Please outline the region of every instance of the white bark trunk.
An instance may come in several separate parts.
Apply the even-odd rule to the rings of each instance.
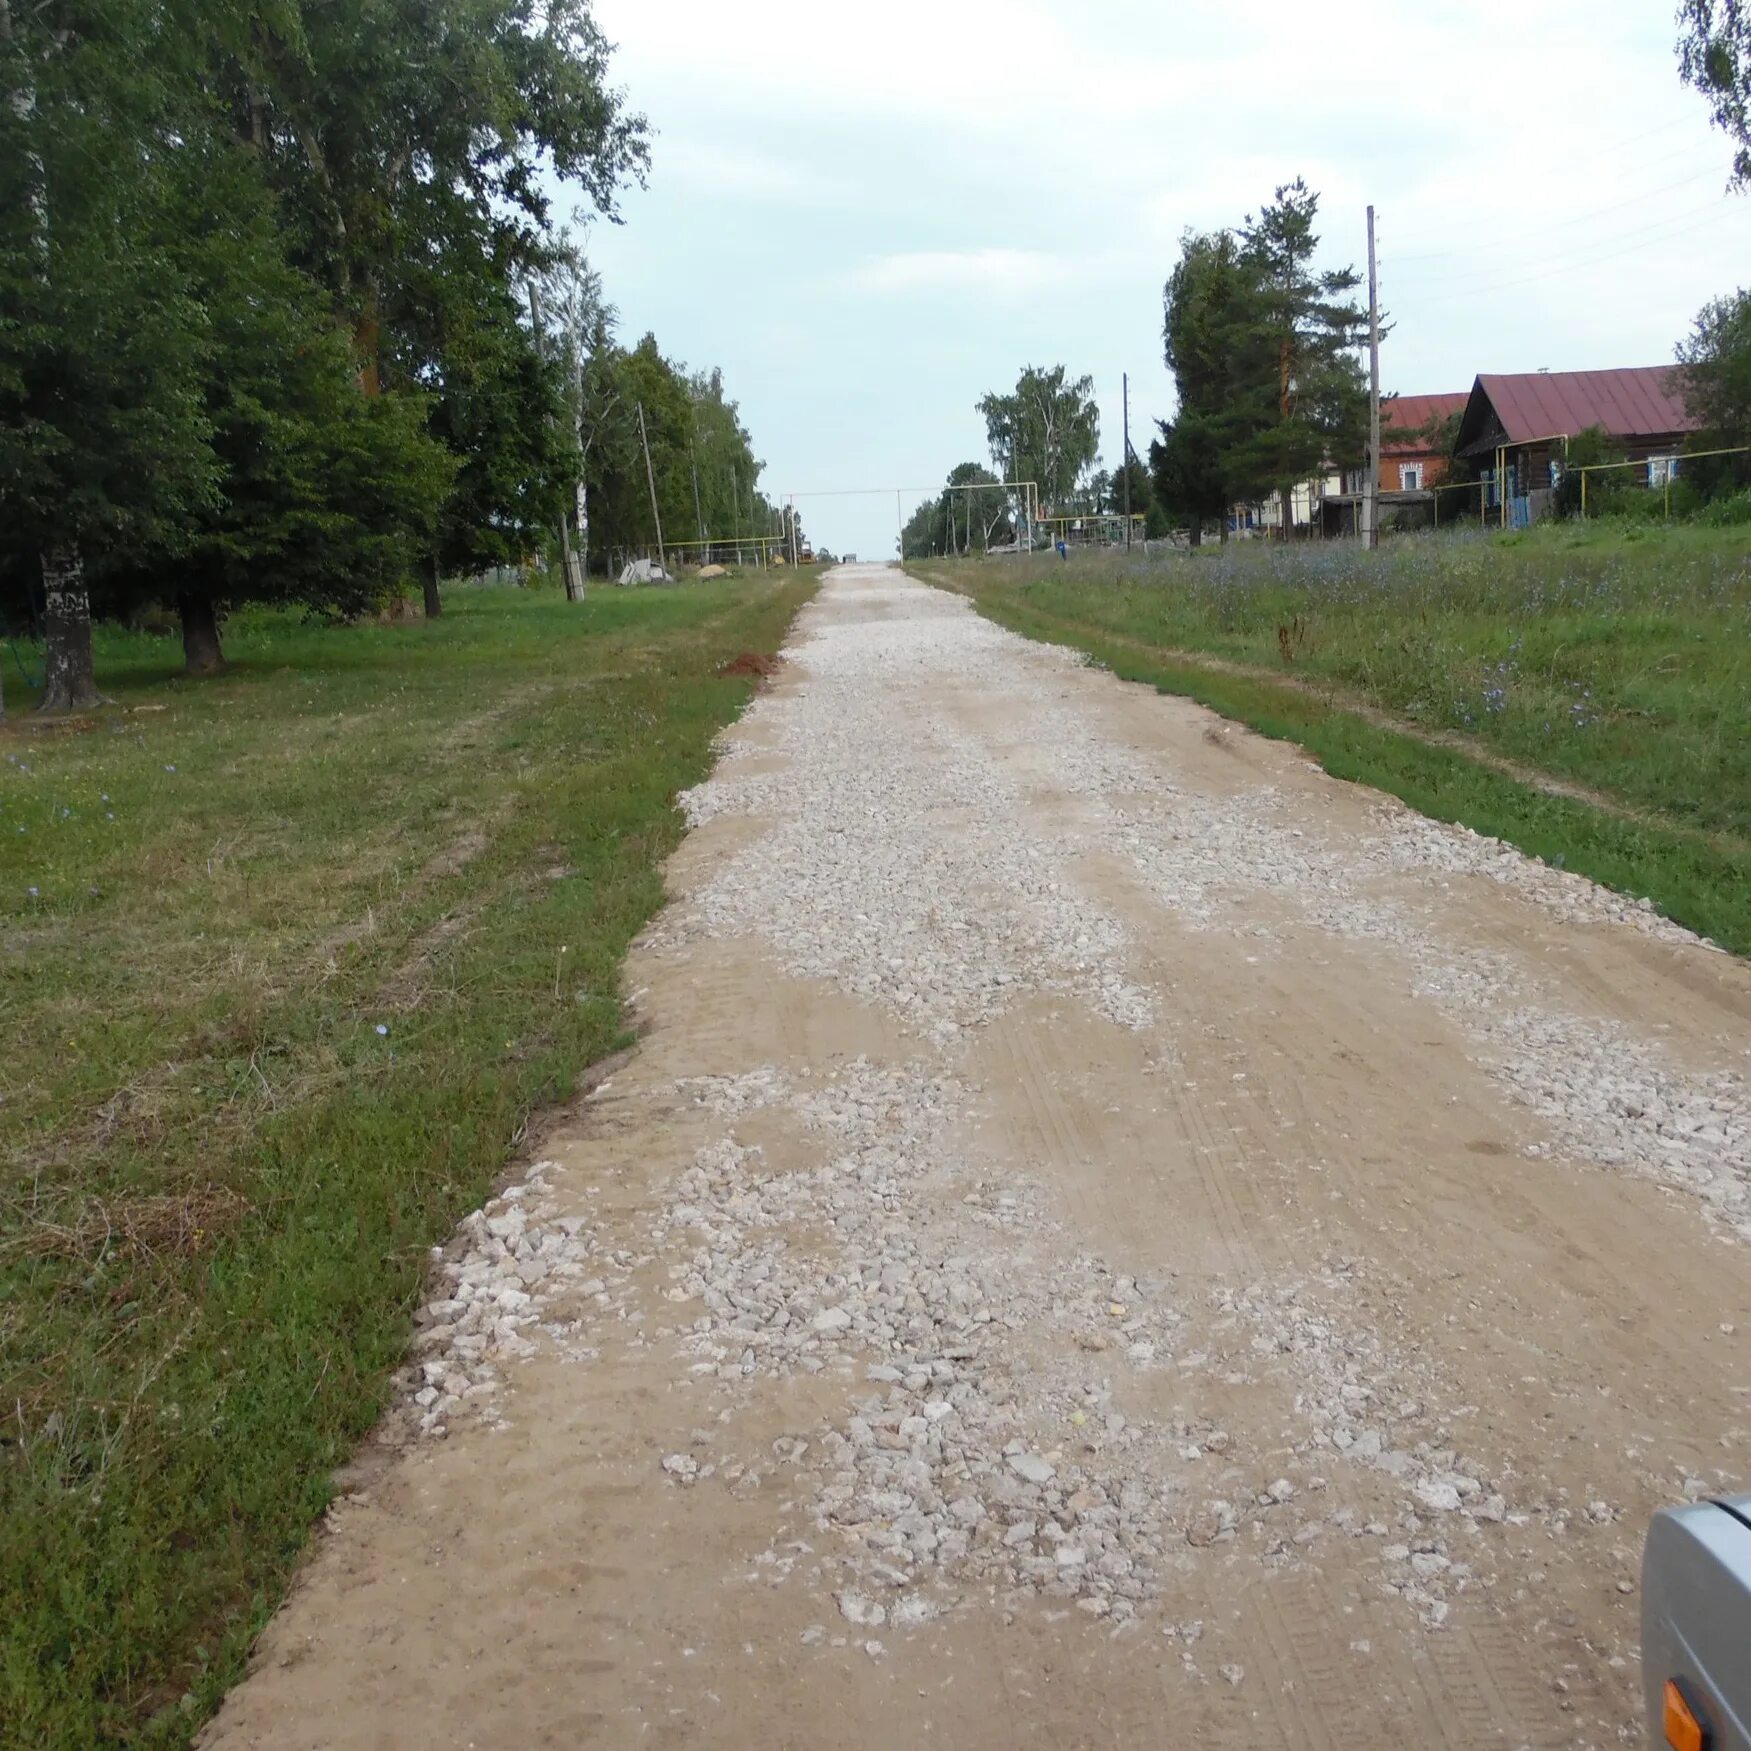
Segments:
[[[95,683],[89,598],[85,578],[83,552],[75,542],[64,542],[45,550],[41,558],[45,604],[45,685],[39,711],[59,715],[86,710],[105,702]]]
[[[45,166],[33,143],[26,145],[24,160],[25,168],[26,204],[32,219],[30,242],[41,272],[48,245],[48,216]],[[29,130],[36,114],[36,92],[32,79],[27,75],[24,81],[6,94],[6,100],[29,143],[31,137]],[[10,0],[0,0],[0,46],[14,40]]]
[[[45,598],[46,673],[44,693],[38,709],[52,714],[78,711],[103,702],[95,684],[88,596],[85,580],[83,554],[76,540],[62,540],[43,551],[41,559]],[[6,94],[6,102],[26,135],[25,164],[26,202],[31,218],[29,241],[39,277],[46,277],[50,219],[45,165],[29,132],[36,115],[36,90],[30,76]],[[0,0],[0,44],[12,44],[14,31],[10,0]]]

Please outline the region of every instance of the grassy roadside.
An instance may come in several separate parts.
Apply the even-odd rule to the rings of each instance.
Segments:
[[[659,864],[681,832],[672,795],[705,772],[712,735],[747,702],[752,683],[716,674],[738,652],[776,650],[815,576],[597,593],[580,610],[548,594],[456,589],[437,624],[326,630],[267,613],[232,623],[227,676],[185,685],[163,640],[106,633],[98,673],[117,707],[64,732],[16,723],[0,731],[0,994],[13,1021],[0,1071],[0,1743],[14,1746],[181,1745],[231,1680],[328,1496],[327,1476],[374,1419],[405,1342],[427,1246],[479,1201],[513,1154],[527,1116],[623,1040],[617,977],[626,944],[661,901]]]
[[[1751,573],[1741,547],[1707,531],[1705,539],[1656,542],[1404,542],[1373,557],[1345,549],[1122,562],[923,562],[919,575],[967,594],[988,617],[1026,636],[1072,646],[1120,676],[1193,698],[1270,736],[1298,742],[1334,774],[1391,792],[1431,817],[1460,822],[1653,904],[1738,953],[1751,953],[1751,601]]]

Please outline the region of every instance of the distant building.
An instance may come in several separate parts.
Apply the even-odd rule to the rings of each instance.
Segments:
[[[1379,486],[1382,494],[1426,491],[1439,484],[1447,472],[1450,460],[1449,437],[1443,424],[1464,412],[1470,398],[1466,392],[1396,396],[1383,404]]]
[[[1434,524],[1436,493],[1455,457],[1474,466],[1482,492],[1466,501],[1488,513],[1488,522],[1520,526],[1541,516],[1561,475],[1569,439],[1597,426],[1626,460],[1649,462],[1649,481],[1657,483],[1700,422],[1684,407],[1681,373],[1673,366],[1580,372],[1479,375],[1468,393],[1400,395],[1383,403],[1379,481],[1382,530]],[[1288,505],[1290,530],[1345,537],[1357,533],[1367,474],[1366,467],[1336,471],[1293,488]],[[1274,491],[1257,507],[1237,507],[1229,525],[1236,533],[1281,531],[1284,507]],[[1457,432],[1449,449],[1444,427],[1457,416]]]
[[[1446,423],[1463,412],[1469,398],[1465,392],[1395,396],[1383,401],[1379,476],[1381,528],[1429,526],[1435,522],[1436,487],[1447,474],[1451,457]],[[1326,536],[1353,536],[1362,525],[1360,508],[1367,481],[1366,465],[1327,475],[1321,485],[1318,505],[1311,517]]]
[[[1506,522],[1518,524],[1537,519],[1560,476],[1568,440],[1585,430],[1600,427],[1627,460],[1662,461],[1679,453],[1684,439],[1701,425],[1683,403],[1681,374],[1674,366],[1657,366],[1593,371],[1478,375],[1461,418],[1454,452],[1474,464],[1484,481],[1485,504],[1496,508],[1507,502]]]

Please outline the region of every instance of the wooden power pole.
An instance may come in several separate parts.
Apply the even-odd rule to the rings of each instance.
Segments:
[[[642,446],[647,473],[647,480],[656,531],[660,565],[665,577],[668,577],[665,548],[654,482],[654,476],[649,449],[644,412],[641,399],[637,404]]]
[[[1370,383],[1369,398],[1369,436],[1365,498],[1366,520],[1365,545],[1370,549],[1378,547],[1379,525],[1379,485],[1381,465],[1379,339],[1379,320],[1375,236],[1375,211],[1371,203],[1367,209]]]

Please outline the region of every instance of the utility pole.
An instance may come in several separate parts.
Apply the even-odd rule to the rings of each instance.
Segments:
[[[789,541],[791,552],[791,562],[794,570],[800,563],[800,558],[797,527],[797,515],[795,509],[795,493],[789,497]]]
[[[647,480],[659,551],[659,563],[666,579],[668,575],[665,549],[654,481],[654,472],[651,461],[644,412],[641,399],[637,404],[642,446],[647,473]]]
[[[1374,208],[1371,203],[1367,209],[1367,227],[1370,373],[1368,470],[1365,495],[1366,525],[1364,543],[1369,549],[1377,548],[1379,531],[1380,420],[1379,325]]]
[[[1122,503],[1124,519],[1125,545],[1128,552],[1131,546],[1131,526],[1129,465],[1131,453],[1128,432],[1128,373],[1122,373],[1122,470],[1123,484]]]

